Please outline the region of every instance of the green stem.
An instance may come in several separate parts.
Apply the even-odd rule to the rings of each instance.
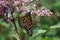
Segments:
[[[22,38],[20,34],[21,34],[18,30],[17,25],[16,27],[14,16],[13,18],[13,13],[11,13],[12,15],[12,21],[15,27],[15,28],[20,40],[22,40]]]

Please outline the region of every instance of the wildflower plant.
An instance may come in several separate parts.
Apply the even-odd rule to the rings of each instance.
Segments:
[[[32,4],[34,0],[0,0],[0,15],[2,15],[4,17],[3,20],[5,22],[9,24],[9,22],[13,22],[13,23],[16,26],[15,21],[16,19],[15,18],[17,18],[19,16],[19,14],[23,14],[23,15],[26,14],[27,12],[31,12],[31,16],[32,14],[36,16],[36,18],[41,16],[49,16],[50,17],[52,14],[52,12],[48,9],[46,7],[43,6],[43,7],[41,7],[41,9],[37,9],[37,4],[34,4],[32,5]],[[8,17],[9,16],[9,10],[12,17],[11,18]],[[28,7],[30,4],[31,10]],[[20,35],[19,32],[17,31],[18,34]],[[17,27],[16,27],[16,30],[18,30]],[[14,18],[15,15],[17,16]],[[21,36],[20,39],[21,39]],[[17,14],[17,15],[16,14]]]

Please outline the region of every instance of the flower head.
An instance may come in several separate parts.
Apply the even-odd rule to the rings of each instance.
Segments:
[[[21,13],[25,13],[29,12],[29,9],[26,7],[22,7],[20,10],[23,12]]]
[[[46,8],[44,7],[42,7],[41,10],[37,10],[35,9],[31,12],[37,15],[38,16],[51,16],[52,12]]]
[[[20,4],[20,2],[18,1],[14,1],[14,4],[12,5],[16,6]]]
[[[40,11],[40,13],[41,13],[46,16],[51,16],[52,12],[48,9],[44,7],[42,7]]]

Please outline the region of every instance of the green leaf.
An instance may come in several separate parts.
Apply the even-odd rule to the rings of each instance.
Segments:
[[[0,40],[5,40],[4,36],[1,34],[0,35]]]

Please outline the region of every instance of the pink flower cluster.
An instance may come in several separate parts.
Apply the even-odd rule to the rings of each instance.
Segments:
[[[26,3],[34,1],[32,0],[21,0]]]
[[[48,9],[44,7],[42,7],[39,13],[38,14],[38,15],[43,16],[51,16],[52,14],[52,12]]]
[[[14,1],[14,4],[12,5],[16,6],[20,4],[20,2],[18,1]]]
[[[32,11],[32,13],[37,15],[38,16],[51,16],[52,14],[52,12],[48,9],[44,7],[42,7],[41,10],[36,10],[36,9]]]
[[[27,13],[28,10],[27,5],[34,0],[0,0],[0,7],[8,5],[12,11],[13,7],[12,9],[13,5],[15,8],[19,8],[16,10],[19,10],[23,12],[24,14],[26,10]],[[23,7],[20,8],[18,7],[19,5]],[[12,5],[12,6],[11,7],[11,5]],[[20,10],[21,9],[23,10]]]
[[[16,6],[20,4],[22,4],[23,1],[25,5],[26,4],[32,2],[34,0],[16,0],[18,1],[14,1],[14,6]]]
[[[23,7],[19,10],[23,11],[21,12],[27,14],[25,13],[29,12],[29,9],[27,7]]]
[[[3,4],[4,2],[5,1],[0,1],[0,4]]]

